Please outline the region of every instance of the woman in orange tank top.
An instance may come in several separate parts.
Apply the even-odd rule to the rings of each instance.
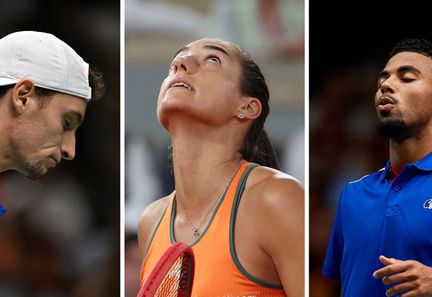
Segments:
[[[205,38],[191,43],[181,48],[175,55],[170,67],[168,76],[162,84],[158,100],[157,114],[160,122],[171,136],[175,187],[175,192],[158,200],[145,209],[140,219],[138,235],[143,261],[141,272],[141,282],[143,283],[164,251],[174,242],[183,242],[191,245],[195,256],[195,274],[192,297],[225,297],[304,296],[304,190],[297,180],[279,171],[278,163],[271,144],[263,127],[269,111],[269,92],[264,78],[259,68],[247,52],[232,43],[214,39]]]

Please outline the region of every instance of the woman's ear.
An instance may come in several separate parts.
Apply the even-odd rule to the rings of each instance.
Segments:
[[[29,105],[29,99],[35,96],[35,87],[34,82],[30,79],[28,79],[24,78],[17,82],[14,87],[12,93],[12,103],[13,107],[18,114],[22,113]]]
[[[247,119],[254,120],[260,116],[262,110],[262,106],[260,101],[257,98],[253,97],[247,97],[244,102],[239,109],[236,114],[236,115],[239,119],[239,114],[240,114],[244,117],[241,119]]]

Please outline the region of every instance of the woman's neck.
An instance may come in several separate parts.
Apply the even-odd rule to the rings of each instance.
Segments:
[[[227,183],[234,173],[239,167],[242,157],[240,153],[242,143],[228,134],[223,137],[219,136],[214,133],[208,133],[205,135],[190,135],[187,137],[173,137],[172,142],[173,165],[176,189],[176,198],[180,206],[188,210],[201,209],[215,200],[224,189]]]

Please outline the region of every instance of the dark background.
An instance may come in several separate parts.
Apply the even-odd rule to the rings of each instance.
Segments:
[[[12,32],[23,30],[44,31],[55,35],[67,43],[88,63],[103,72],[107,93],[100,100],[89,104],[84,122],[77,132],[76,159],[70,162],[62,162],[59,168],[51,170],[43,180],[31,181],[12,172],[0,175],[0,202],[8,211],[0,220],[0,297],[39,296],[49,297],[78,296],[119,296],[120,288],[120,131],[120,1],[46,1],[20,0],[8,1],[0,0],[0,38]]]
[[[342,70],[354,66],[359,66],[372,60],[386,56],[391,48],[402,38],[411,37],[422,37],[432,39],[432,14],[428,8],[427,2],[421,1],[406,1],[397,3],[401,1],[374,1],[370,0],[360,1],[311,1],[309,3],[309,42],[310,64],[310,84],[311,92],[315,93],[320,86],[324,76],[337,69]]]
[[[432,40],[431,13],[426,7],[426,2],[414,1],[399,3],[395,1],[348,1],[341,3],[330,1],[310,1],[309,30],[310,76],[310,111],[309,115],[310,129],[309,135],[310,143],[309,151],[310,185],[310,296],[328,297],[339,296],[338,285],[322,276],[321,271],[331,227],[341,188],[345,183],[358,179],[383,167],[388,159],[388,141],[377,136],[375,132],[375,113],[373,102],[376,89],[376,78],[387,62],[389,53],[394,45],[400,40],[407,37],[421,37]]]

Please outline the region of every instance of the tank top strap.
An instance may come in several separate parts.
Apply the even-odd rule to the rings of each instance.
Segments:
[[[224,203],[230,211],[236,198],[239,192],[239,189],[242,193],[243,192],[248,177],[251,171],[255,168],[259,166],[258,164],[247,162],[245,162],[240,168],[237,173],[234,177],[232,181],[227,190],[226,197]]]
[[[259,279],[253,276],[249,273],[246,270],[241,264],[238,258],[235,248],[235,243],[234,232],[237,213],[240,203],[246,184],[249,175],[253,169],[259,166],[258,164],[251,163],[251,165],[247,168],[243,174],[240,179],[234,196],[231,210],[229,232],[229,241],[230,253],[235,265],[240,272],[251,281],[264,287],[279,290],[283,290],[282,285],[269,283],[265,281]]]
[[[170,246],[169,231],[169,221],[175,194],[174,190],[170,195],[168,205],[154,227],[151,234],[146,247],[143,260],[140,271],[140,280],[142,286],[144,281],[144,280],[156,264],[158,260],[166,249]],[[146,271],[143,267],[147,267]]]
[[[253,164],[249,162],[244,162],[239,168],[229,183],[228,187],[222,195],[222,197],[214,209],[208,222],[201,233],[193,242],[188,244],[193,247],[200,242],[202,245],[202,240],[208,232],[216,218],[216,222],[220,220],[220,217],[225,218],[229,218],[230,213],[234,197],[240,181],[241,181],[243,176],[246,171],[250,172],[258,164]],[[173,199],[167,212],[166,217],[170,217],[170,240],[172,244],[177,241],[175,237],[174,226],[175,219],[176,215],[176,209],[177,205],[176,200],[174,195]],[[230,220],[226,220],[227,224]]]

